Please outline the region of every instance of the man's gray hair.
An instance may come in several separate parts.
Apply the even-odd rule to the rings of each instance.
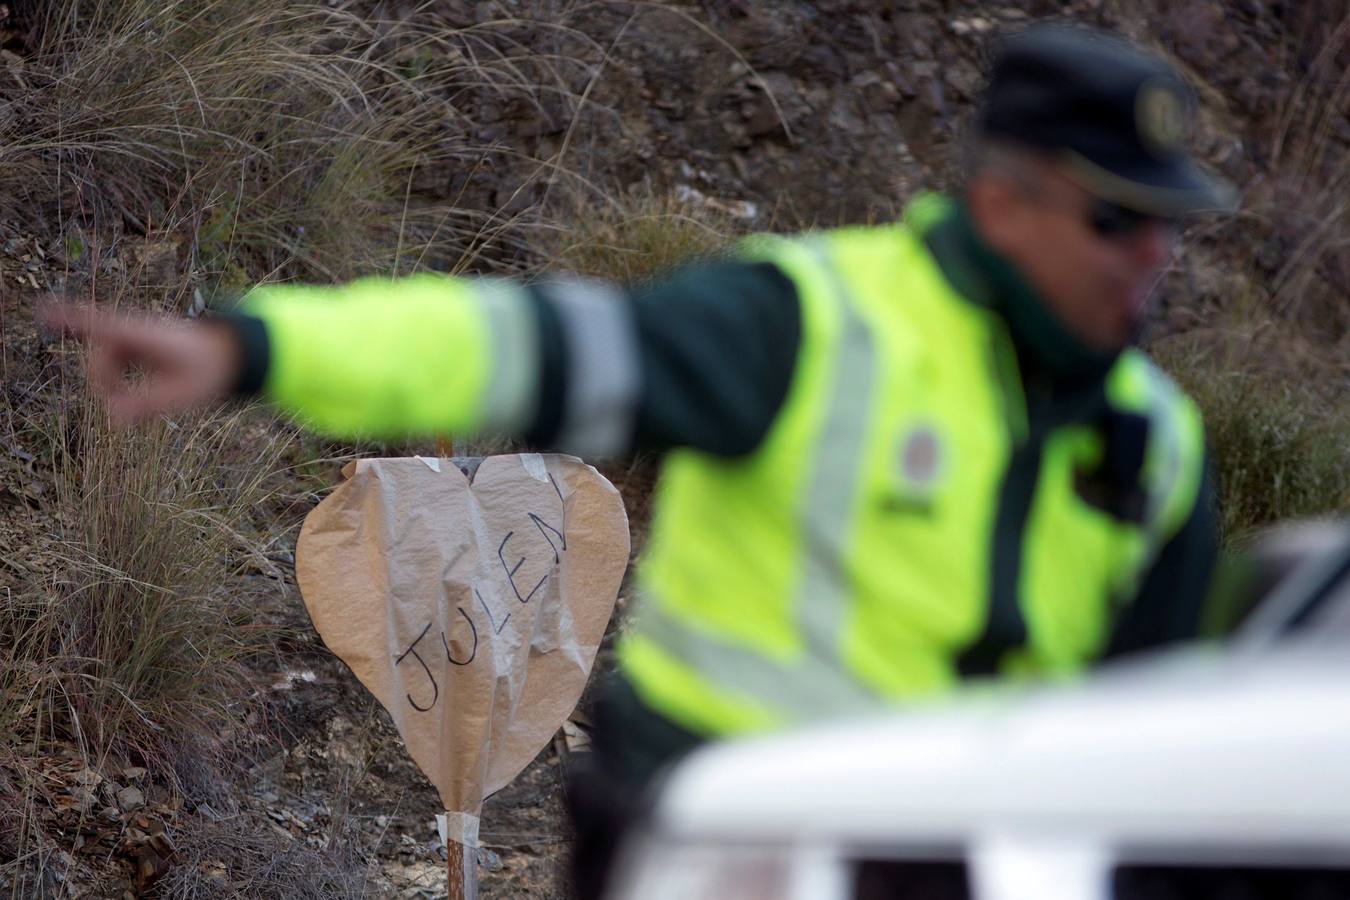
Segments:
[[[1013,141],[981,135],[977,135],[968,141],[965,149],[962,168],[962,187],[967,188],[978,177],[991,176],[1003,179],[1012,183],[1022,192],[1037,193],[1040,189],[1046,156],[1044,152]]]

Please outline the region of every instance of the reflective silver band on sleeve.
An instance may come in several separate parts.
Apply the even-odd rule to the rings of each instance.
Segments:
[[[482,278],[475,282],[475,295],[488,321],[491,345],[492,374],[484,398],[485,413],[481,431],[488,434],[519,435],[534,421],[539,405],[540,343],[538,323],[524,287],[513,281],[497,278]]]
[[[545,287],[546,297],[554,303],[562,325],[567,351],[566,385],[563,418],[556,443],[558,449],[585,458],[604,458],[628,451],[635,425],[641,378],[636,327],[627,298],[615,285],[595,280],[554,281]]]

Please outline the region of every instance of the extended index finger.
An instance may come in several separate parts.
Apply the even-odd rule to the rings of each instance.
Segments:
[[[88,303],[74,302],[58,299],[50,302],[37,310],[36,317],[40,325],[86,344],[117,344],[134,339],[142,334],[145,324],[157,322],[156,317],[139,312],[108,311]]]
[[[41,306],[37,311],[36,317],[40,325],[48,329],[84,340],[94,337],[104,328],[108,316],[90,305],[63,300],[52,300]]]
[[[88,373],[91,384],[101,393],[108,394],[117,389],[121,380],[124,362],[114,337],[116,318],[89,305],[62,300],[51,300],[37,310],[36,317],[41,326],[51,331],[74,338],[88,346]]]

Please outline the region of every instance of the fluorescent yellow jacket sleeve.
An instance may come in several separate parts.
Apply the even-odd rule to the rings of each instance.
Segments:
[[[519,428],[533,415],[538,368],[534,320],[522,289],[507,281],[456,278],[428,273],[401,279],[368,278],[337,287],[278,285],[256,289],[246,298],[242,312],[261,319],[267,332],[269,360],[262,393],[272,402],[313,429],[336,436],[390,438],[414,435],[462,434]]]

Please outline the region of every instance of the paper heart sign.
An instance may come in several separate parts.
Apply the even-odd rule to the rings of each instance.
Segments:
[[[297,581],[318,633],[390,713],[415,762],[436,786],[448,813],[448,839],[475,847],[482,800],[511,781],[548,742],[578,702],[613,608],[630,553],[627,520],[619,493],[595,469],[572,457],[528,454],[485,458],[469,476],[450,459],[363,459],[343,470],[347,480],[306,517],[297,545]]]

